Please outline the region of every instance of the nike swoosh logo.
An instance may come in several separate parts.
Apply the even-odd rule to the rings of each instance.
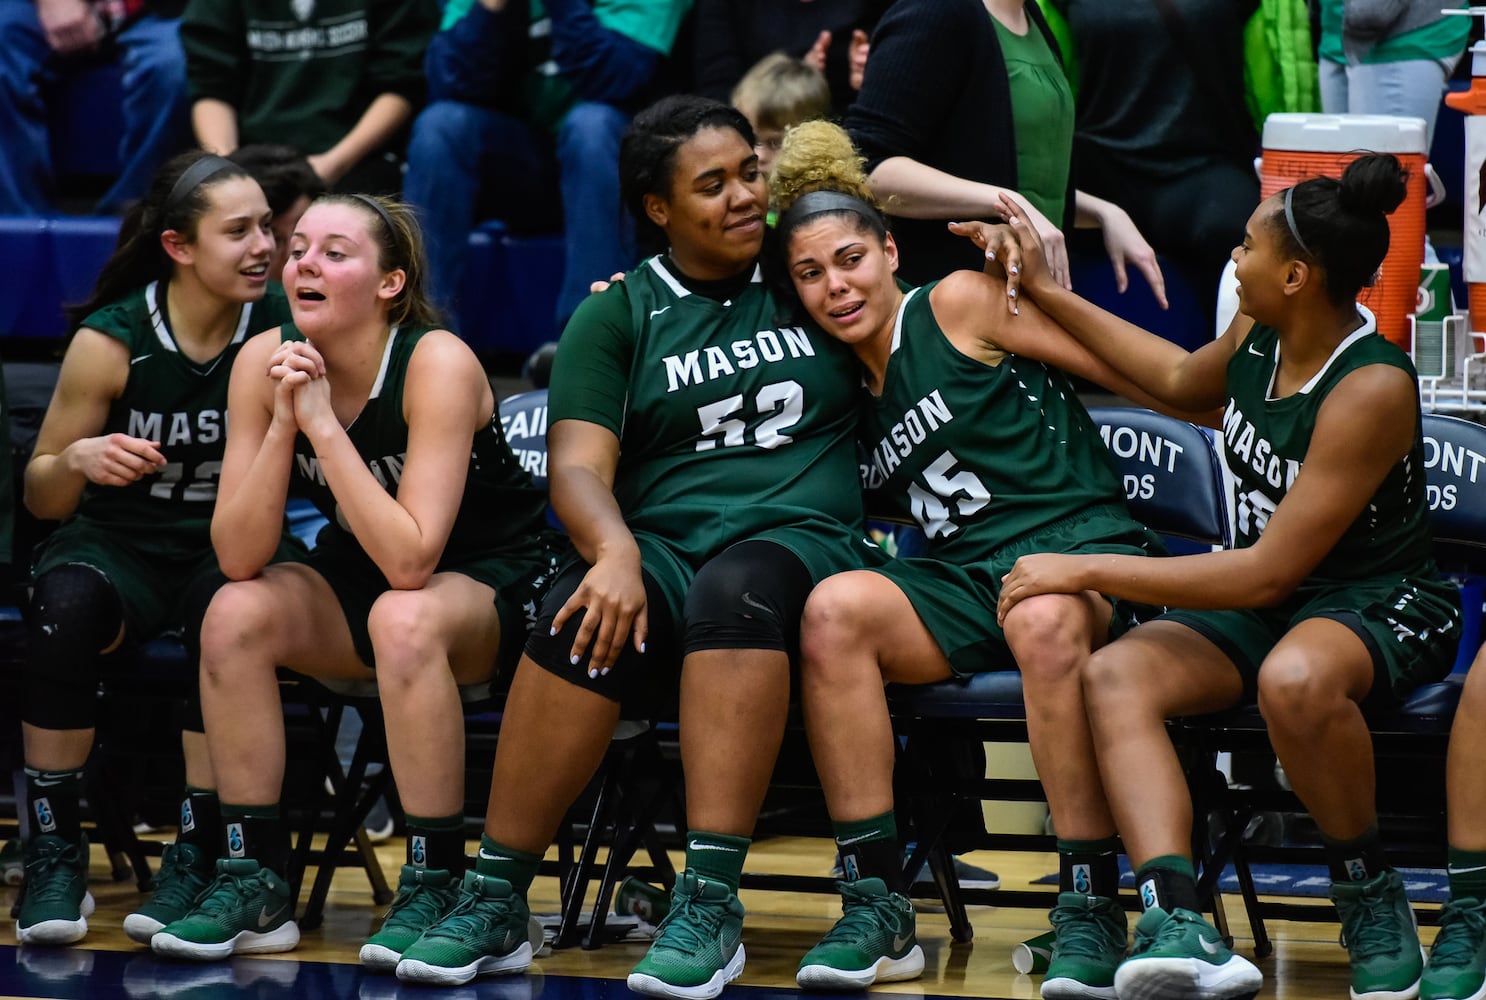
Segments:
[[[892,942],[892,950],[895,952],[903,950],[907,945],[911,939],[911,935],[895,935]]]
[[[62,780],[49,780],[35,779],[34,782],[35,787],[41,788],[52,787],[62,784]]]
[[[1247,345],[1248,352],[1256,356],[1261,357],[1265,356],[1263,352],[1256,350],[1252,344]]]
[[[264,929],[284,911],[286,906],[282,905],[270,914],[265,904],[257,917],[257,926]]]
[[[688,843],[688,850],[703,850],[724,851],[732,853],[737,853],[737,849],[721,845],[714,845],[704,844],[693,840]]]
[[[1212,942],[1205,938],[1199,935],[1199,942],[1204,952],[1210,956],[1216,956],[1221,951],[1221,945],[1215,942]]]
[[[849,845],[882,836],[881,831],[873,830],[873,831],[850,838],[846,839],[838,839],[837,844],[842,846]]]
[[[649,318],[653,319],[658,316],[669,310],[672,306],[667,306],[660,309],[654,310],[649,313]]]
[[[1446,870],[1450,874],[1462,874],[1486,871],[1486,866],[1477,866],[1473,867],[1461,868],[1450,867]]]
[[[486,860],[499,861],[511,861],[509,857],[488,853],[481,847],[478,852],[478,858]]]
[[[147,354],[131,359],[130,364],[132,366],[149,359],[154,355],[151,354]]]

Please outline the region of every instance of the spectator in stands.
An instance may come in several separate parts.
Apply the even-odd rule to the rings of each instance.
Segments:
[[[666,710],[678,700],[688,822],[686,862],[656,940],[627,982],[632,990],[656,996],[709,1000],[743,972],[738,881],[784,730],[799,616],[811,586],[834,572],[860,566],[875,551],[861,541],[861,506],[855,460],[854,364],[847,349],[816,331],[779,326],[780,303],[757,276],[768,196],[747,119],[728,105],[693,96],[667,97],[637,116],[620,149],[623,198],[641,226],[655,226],[670,246],[579,307],[560,341],[550,386],[549,469],[553,508],[569,531],[574,547],[546,598],[506,700],[479,858],[461,908],[409,949],[397,973],[416,981],[458,985],[481,973],[519,971],[529,965],[526,892],[563,817],[604,756],[623,706],[644,713]]]
[[[118,152],[120,173],[96,207],[101,214],[117,214],[145,193],[158,166],[187,143],[186,85],[178,33],[178,9],[168,0],[37,0],[0,3],[0,215],[41,216],[56,211],[56,194],[47,128],[46,90],[62,77],[80,74],[97,60],[116,57],[123,70],[117,102],[123,125]]]
[[[801,122],[824,117],[830,113],[830,91],[821,72],[803,60],[780,53],[774,53],[763,58],[748,71],[733,90],[730,102],[748,118],[755,134],[760,171],[768,175],[787,128]]]
[[[305,156],[293,147],[279,144],[252,144],[238,147],[227,158],[247,169],[263,190],[273,214],[271,225],[275,240],[275,251],[270,263],[270,280],[280,282],[288,258],[289,244],[298,220],[314,199],[326,192],[326,184],[310,165]]]
[[[418,116],[410,145],[406,192],[425,222],[436,301],[451,315],[457,310],[469,229],[476,220],[499,217],[514,229],[564,229],[564,274],[557,300],[553,331],[557,333],[588,292],[589,283],[631,266],[634,260],[633,230],[620,203],[617,170],[619,141],[633,111],[647,99],[659,64],[668,55],[687,5],[683,0],[546,0],[544,16],[515,0],[449,0],[442,29],[428,50],[427,64],[431,105]]]
[[[25,504],[38,518],[64,520],[36,552],[22,703],[28,809],[32,824],[16,933],[22,944],[68,944],[84,937],[93,902],[87,892],[88,857],[78,813],[84,766],[92,746],[104,654],[154,637],[166,629],[180,629],[194,667],[199,623],[220,577],[208,531],[224,444],[228,373],[245,334],[275,326],[289,315],[282,293],[270,289],[267,271],[273,245],[267,201],[242,167],[198,151],[177,156],[159,170],[146,196],[125,215],[118,244],[87,302],[73,311],[75,329],[25,477]],[[214,780],[199,723],[182,733],[187,775],[179,839],[165,850],[152,900],[125,920],[125,932],[138,942],[181,914],[209,880],[218,851]],[[270,555],[289,550],[280,523],[270,538]]]
[[[1040,0],[1077,88],[1073,167],[1079,188],[1101,198],[1118,201],[1156,250],[1172,263],[1195,296],[1203,317],[1214,316],[1219,278],[1260,192],[1253,159],[1259,153],[1259,134],[1250,107],[1253,102],[1260,122],[1267,110],[1310,111],[1315,109],[1314,67],[1307,46],[1301,66],[1287,67],[1263,46],[1246,61],[1246,23],[1265,18],[1258,0],[1197,0],[1181,3],[1114,4],[1095,0]],[[1246,78],[1257,84],[1280,74],[1297,86],[1274,88],[1278,94],[1293,94],[1289,101],[1262,109],[1245,85]]]
[[[1412,689],[1451,670],[1462,625],[1458,594],[1436,571],[1428,519],[1418,386],[1407,355],[1375,333],[1375,320],[1355,299],[1387,254],[1389,213],[1404,200],[1406,174],[1392,155],[1368,155],[1349,164],[1341,179],[1309,179],[1263,201],[1250,218],[1236,258],[1240,312],[1223,336],[1191,353],[1120,321],[1062,289],[1042,262],[1034,230],[1018,216],[1024,292],[1090,351],[1167,405],[1195,410],[1224,406],[1222,440],[1236,538],[1233,550],[1154,560],[1068,555],[1024,555],[1006,578],[998,610],[1002,620],[1033,595],[1099,590],[1127,599],[1188,608],[1147,623],[1093,654],[1084,685],[1101,773],[1145,908],[1135,930],[1136,947],[1114,977],[1119,996],[1249,996],[1261,985],[1258,971],[1228,950],[1202,915],[1191,859],[1191,804],[1181,766],[1164,726],[1168,718],[1214,712],[1255,696],[1286,777],[1321,831],[1350,962],[1353,998],[1415,996],[1423,962],[1401,875],[1389,865],[1378,831],[1371,738],[1362,709],[1394,705]]]
[[[1010,194],[1045,241],[1052,274],[1065,286],[1071,284],[1064,231],[1072,225],[1101,227],[1121,292],[1125,289],[1127,265],[1141,270],[1163,308],[1166,304],[1163,279],[1153,250],[1120,206],[1075,189],[1070,165],[1074,126],[1073,98],[1049,28],[1033,0],[898,0],[885,12],[874,33],[862,91],[847,115],[848,130],[866,158],[875,193],[894,215],[893,230],[903,254],[904,277],[918,285],[959,268],[980,269],[976,248],[948,231],[945,221],[989,218],[999,213],[999,194]]]
[[[394,193],[400,189],[402,156],[408,127],[424,98],[423,57],[438,20],[437,0],[323,0],[319,3],[276,0],[188,0],[180,33],[186,55],[193,129],[200,146],[226,156],[246,143],[286,143],[300,150],[326,186],[337,190]]]
[[[1016,663],[1023,675],[1029,740],[1059,837],[1060,895],[1050,917],[1057,936],[1042,995],[1068,998],[1112,995],[1113,977],[1127,944],[1126,918],[1117,898],[1119,844],[1098,771],[1080,684],[1090,652],[1156,610],[1103,596],[1097,589],[1043,596],[999,624],[993,619],[1000,581],[1020,553],[1035,552],[1165,554],[1159,539],[1125,511],[1124,490],[1097,430],[1059,366],[1140,400],[1144,396],[1030,305],[1014,317],[1015,285],[980,272],[960,271],[907,293],[897,280],[898,253],[851,141],[837,125],[815,121],[790,130],[772,178],[785,263],[802,304],[821,329],[851,347],[863,368],[864,402],[859,438],[881,481],[876,492],[898,515],[915,518],[928,538],[926,554],[832,577],[810,594],[801,628],[801,694],[807,732],[842,859],[843,918],[802,960],[796,977],[801,988],[862,989],[876,982],[915,978],[924,966],[903,874],[893,803],[894,737],[883,684],[926,684]],[[910,454],[892,443],[905,425],[920,430]],[[997,267],[1015,267],[1002,251]]]
[[[284,279],[294,319],[246,343],[233,371],[220,502],[212,519],[212,537],[223,572],[232,580],[212,600],[202,627],[202,709],[221,794],[226,846],[213,880],[189,914],[163,928],[150,942],[158,954],[205,962],[238,953],[289,951],[299,940],[287,875],[289,836],[279,806],[285,765],[284,733],[276,670],[281,665],[315,677],[377,682],[387,726],[389,757],[407,815],[407,857],[396,898],[380,929],[360,950],[363,965],[389,973],[427,924],[444,916],[458,899],[464,866],[462,708],[457,686],[489,682],[503,650],[514,651],[527,632],[526,606],[548,577],[543,499],[504,442],[489,380],[470,349],[440,326],[424,291],[426,271],[416,219],[408,206],[365,195],[328,195],[305,211],[292,238]],[[308,497],[329,521],[307,558],[269,565],[275,529],[290,494]]]
[[[870,33],[887,0],[698,0],[696,7],[694,55],[694,89],[697,94],[726,101],[750,68],[772,52],[798,57],[824,74],[829,83],[834,114],[843,114],[861,88]]]
[[[1466,8],[1463,0],[1318,0],[1321,33],[1318,50],[1322,109],[1328,113],[1378,114],[1417,117],[1426,121],[1428,142],[1432,144],[1434,127],[1444,87],[1464,51],[1470,36],[1471,17],[1442,14],[1442,8]]]

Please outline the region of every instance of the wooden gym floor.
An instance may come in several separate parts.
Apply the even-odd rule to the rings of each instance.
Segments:
[[[358,948],[380,918],[361,870],[338,871],[322,928],[306,935],[298,950],[286,956],[235,959],[227,963],[199,966],[162,962],[123,936],[121,920],[141,899],[131,882],[111,883],[101,850],[94,849],[91,888],[98,905],[81,948],[49,949],[15,947],[13,922],[0,927],[0,998],[115,998],[314,997],[383,1000],[414,997],[490,998],[494,1000],[628,1000],[623,978],[644,952],[645,943],[623,941],[589,952],[573,947],[540,958],[527,976],[482,980],[455,991],[403,986],[388,977],[364,975],[356,963]],[[1044,911],[1021,908],[972,907],[973,943],[952,947],[943,914],[921,907],[917,931],[927,957],[926,975],[917,982],[879,987],[880,991],[922,996],[1036,998],[1039,979],[1015,974],[1009,958],[1014,945],[1047,929]],[[740,1000],[770,1000],[767,994],[798,996],[792,977],[800,955],[827,929],[840,910],[836,898],[820,894],[744,891],[747,963],[742,980],[725,995]],[[1261,996],[1300,1000],[1347,995],[1347,970],[1335,923],[1274,922],[1275,954],[1260,964],[1267,980]],[[760,842],[751,850],[749,870],[796,875],[822,875],[833,860],[832,846],[823,840],[781,838]],[[1052,855],[986,852],[967,856],[966,861],[999,873],[1004,888],[1023,888],[1056,868]],[[555,878],[539,878],[531,894],[533,913],[556,912],[559,903]],[[377,851],[392,882],[403,859],[403,840],[394,838]],[[1239,952],[1253,957],[1239,899],[1228,902]],[[12,899],[15,890],[4,890],[0,899]]]

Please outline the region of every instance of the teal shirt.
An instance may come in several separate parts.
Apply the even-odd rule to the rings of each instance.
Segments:
[[[1005,60],[1014,116],[1013,125],[1016,143],[1018,190],[1042,214],[1056,223],[1063,220],[1075,125],[1075,106],[1071,87],[1059,60],[1039,30],[1030,21],[1026,35],[1017,35],[991,16]]]
[[[1462,52],[1469,38],[1472,18],[1442,14],[1436,21],[1394,37],[1382,39],[1368,51],[1361,62],[1368,64],[1450,58]],[[1318,53],[1321,58],[1338,63],[1346,63],[1342,40],[1342,25],[1344,0],[1322,0],[1320,5],[1321,33]],[[1441,10],[1467,7],[1466,3],[1442,0],[1438,5]]]

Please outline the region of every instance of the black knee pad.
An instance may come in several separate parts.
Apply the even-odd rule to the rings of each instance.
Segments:
[[[674,626],[661,592],[649,574],[642,574],[647,598],[647,630],[646,652],[642,654],[634,648],[632,636],[627,638],[622,651],[609,673],[596,677],[588,677],[588,652],[574,665],[568,658],[585,613],[581,610],[568,619],[556,636],[551,635],[552,622],[558,612],[577,589],[591,566],[579,560],[573,560],[561,570],[551,584],[526,643],[525,652],[537,665],[563,679],[623,705],[646,705],[656,695],[656,681],[663,670],[671,670],[666,676],[674,676],[674,668],[665,665],[674,663]]]
[[[37,728],[64,730],[93,728],[96,718],[99,655],[118,637],[122,622],[122,607],[116,591],[102,571],[84,564],[66,564],[44,572],[36,582],[27,618],[27,649],[22,718]]]
[[[684,654],[719,649],[779,650],[797,657],[800,617],[814,581],[803,563],[791,551],[774,542],[758,540],[736,543],[709,561],[695,576],[686,598],[684,612]]]

